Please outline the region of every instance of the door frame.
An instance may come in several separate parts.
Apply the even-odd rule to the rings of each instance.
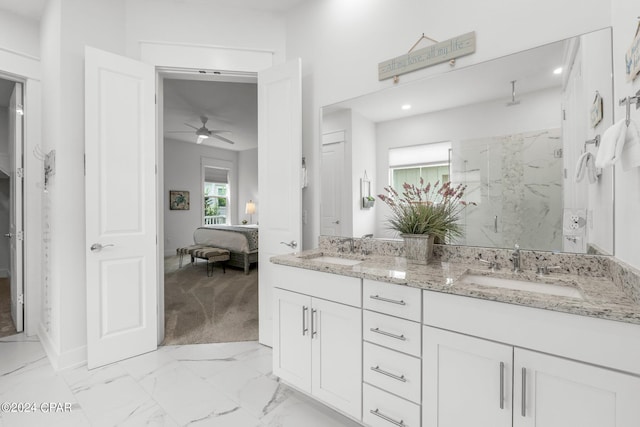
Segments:
[[[156,213],[158,242],[157,247],[157,292],[158,346],[163,342],[165,334],[164,297],[164,189],[163,181],[164,177],[164,122],[163,107],[164,103],[163,84],[164,79],[169,77],[186,79],[220,81],[225,78],[230,79],[224,81],[241,81],[251,75],[257,80],[258,71],[273,66],[274,51],[228,47],[164,43],[151,43],[152,49],[146,50],[143,42],[140,60],[156,67],[156,163],[157,168],[156,178],[157,206]],[[183,51],[179,60],[175,61],[175,47],[189,47],[188,51]],[[216,67],[217,62],[221,63]]]
[[[20,151],[22,159],[19,166],[22,170],[22,182],[21,191],[19,195],[13,194],[13,186],[10,187],[10,197],[16,198],[13,206],[20,206],[20,210],[15,208],[13,214],[15,217],[17,211],[20,213],[22,230],[22,239],[21,251],[9,255],[11,261],[13,255],[16,259],[16,263],[22,271],[18,277],[20,281],[16,287],[22,292],[22,307],[18,309],[22,311],[22,331],[17,331],[17,333],[24,332],[29,332],[28,336],[35,333],[35,325],[31,325],[29,319],[33,316],[29,316],[27,310],[32,305],[27,303],[28,300],[27,295],[29,291],[26,286],[25,273],[28,269],[26,268],[27,257],[24,256],[26,248],[27,224],[26,219],[27,215],[24,194],[27,170],[25,166],[27,131],[27,120],[28,116],[27,109],[27,78],[9,73],[0,70],[0,79],[21,84],[22,106],[23,113],[22,126],[21,150]],[[10,260],[9,272],[12,278],[16,276],[15,272],[11,271],[12,265]],[[11,138],[10,144],[14,144],[16,138]],[[8,151],[15,153],[15,145],[13,150]],[[12,251],[10,243],[9,250]]]

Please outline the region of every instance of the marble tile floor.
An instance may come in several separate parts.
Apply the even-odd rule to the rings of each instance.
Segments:
[[[160,347],[156,351],[90,371],[85,366],[56,372],[50,364],[39,341],[20,334],[0,339],[0,404],[6,402],[35,404],[36,412],[18,413],[0,409],[0,427],[25,426],[209,426],[236,427],[357,427],[356,423],[281,383],[271,374],[272,350],[255,342],[204,344]],[[57,409],[42,403],[62,404]]]

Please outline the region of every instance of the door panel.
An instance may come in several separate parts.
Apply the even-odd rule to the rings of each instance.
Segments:
[[[514,412],[513,423],[514,427],[564,427],[569,426],[592,427],[636,427],[640,418],[640,378],[629,375],[557,357],[515,348],[514,359]]]
[[[271,347],[273,339],[273,329],[272,320],[274,275],[269,260],[272,256],[299,250],[302,246],[302,212],[301,179],[302,146],[301,139],[302,130],[301,85],[301,66],[299,60],[294,60],[258,73],[258,160],[260,205],[256,208],[260,210],[259,259],[259,342]],[[296,248],[292,248],[279,243],[296,241]]]
[[[10,272],[11,300],[11,314],[17,332],[22,332],[24,328],[24,308],[23,263],[23,217],[22,208],[23,180],[22,173],[23,115],[17,113],[17,106],[23,107],[23,92],[21,83],[16,83],[9,104],[9,135],[11,139],[8,144],[10,168],[10,187],[9,214],[10,228],[9,232],[10,246]]]
[[[361,309],[348,306],[324,300],[314,298],[311,315],[312,339],[312,394],[327,403],[357,418],[361,418],[362,348],[362,334],[361,330],[362,320]]]
[[[311,392],[311,359],[310,325],[311,297],[279,289],[274,290],[275,311],[274,315],[275,319],[274,338],[273,366],[274,374],[293,385],[307,392]]]
[[[157,349],[157,282],[155,151],[155,77],[153,67],[130,59],[87,47],[85,70],[85,140],[87,299],[88,366],[92,368]]]
[[[511,390],[511,379],[513,351],[512,347],[425,326],[423,330],[423,427],[456,427],[465,426],[488,427],[510,427],[512,419]]]
[[[322,173],[321,190],[321,235],[342,236],[342,226],[346,225],[349,229],[348,224],[343,224],[346,218],[342,218],[342,204],[344,181],[344,142],[322,145],[322,165],[321,169]],[[350,233],[344,233],[350,235]]]

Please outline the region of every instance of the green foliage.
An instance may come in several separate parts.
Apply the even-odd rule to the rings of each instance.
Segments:
[[[454,186],[449,182],[442,184],[438,180],[433,186],[429,183],[423,187],[424,181],[420,177],[420,186],[404,183],[402,196],[392,187],[385,187],[386,194],[377,196],[391,208],[392,214],[388,221],[391,228],[403,234],[421,234],[433,236],[444,243],[446,237],[452,238],[463,236],[462,226],[457,222],[461,211],[469,204],[476,205],[461,200],[467,186],[461,184]]]
[[[218,203],[218,198],[214,197],[205,197],[205,216],[214,216],[218,215],[219,211],[220,211]]]

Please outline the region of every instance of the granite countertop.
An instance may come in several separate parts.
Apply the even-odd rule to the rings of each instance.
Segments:
[[[532,272],[513,273],[507,269],[493,271],[489,270],[479,263],[471,264],[433,260],[427,265],[408,264],[404,257],[384,256],[375,255],[365,256],[332,253],[316,249],[293,254],[280,255],[271,258],[271,263],[336,274],[409,286],[427,290],[525,306],[636,324],[640,324],[640,306],[624,290],[620,288],[608,277],[583,276],[553,272],[543,277]],[[532,281],[561,287],[577,289],[583,298],[577,298],[529,291],[509,289],[464,282],[460,279],[466,274],[524,281]],[[343,265],[319,261],[319,256],[328,256],[362,261],[355,265]]]

